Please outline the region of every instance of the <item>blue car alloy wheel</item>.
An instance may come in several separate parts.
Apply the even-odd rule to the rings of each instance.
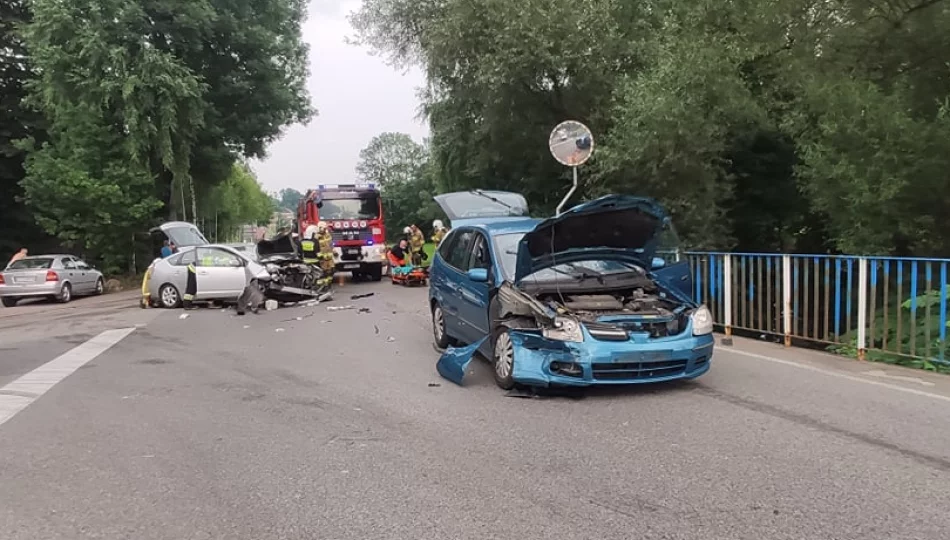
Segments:
[[[515,382],[513,378],[514,364],[514,345],[510,337],[509,332],[505,329],[499,329],[496,334],[493,345],[493,371],[496,384],[501,388],[505,390],[510,390],[515,386]]]

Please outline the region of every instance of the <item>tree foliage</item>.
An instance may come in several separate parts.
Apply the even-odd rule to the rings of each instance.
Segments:
[[[424,106],[432,131],[430,167],[444,189],[497,188],[521,191],[538,213],[550,212],[569,186],[569,172],[552,160],[545,145],[550,128],[566,118],[583,121],[593,129],[598,145],[591,163],[581,169],[581,198],[616,191],[657,196],[671,208],[682,234],[692,247],[752,250],[825,251],[941,255],[950,254],[950,232],[940,225],[950,203],[947,103],[950,98],[950,3],[942,0],[820,2],[801,0],[711,2],[707,0],[626,2],[613,0],[503,2],[499,0],[367,0],[351,18],[358,42],[369,46],[398,66],[419,65],[427,75]]]
[[[303,198],[304,194],[292,188],[283,188],[272,198],[274,205],[277,209],[285,209],[295,213],[300,200]]]
[[[264,225],[269,222],[276,207],[273,200],[263,189],[251,170],[246,165],[237,163],[232,166],[231,174],[222,182],[216,185],[204,200],[206,207],[201,211],[203,228],[208,234],[209,239],[218,242],[240,241],[241,225]]]
[[[266,145],[278,138],[286,126],[307,120],[314,114],[305,88],[308,50],[300,35],[306,7],[304,0],[32,0],[18,0],[0,9],[0,47],[4,106],[0,111],[13,117],[0,135],[0,149],[7,160],[0,171],[5,206],[19,194],[15,186],[20,183],[25,206],[16,209],[32,212],[37,223],[67,248],[88,251],[87,256],[104,257],[117,267],[130,253],[124,240],[166,218],[207,223],[212,214],[260,220],[265,204],[256,181],[241,180],[255,210],[235,209],[224,194],[235,191],[236,159],[264,156]],[[9,94],[17,106],[5,105]]]
[[[14,251],[23,246],[40,247],[50,241],[36,224],[30,211],[22,203],[23,190],[19,184],[25,173],[24,167],[25,153],[15,142],[27,137],[45,138],[45,124],[42,115],[26,106],[27,83],[35,78],[35,74],[18,29],[30,20],[31,15],[26,0],[6,0],[0,4],[0,261],[7,261]]]
[[[437,175],[431,164],[426,146],[413,141],[409,135],[401,133],[383,133],[373,138],[360,154],[357,170],[361,182],[375,182],[380,186],[384,207],[384,216],[390,240],[400,236],[404,227],[415,224],[424,230],[429,230],[433,220],[442,218],[441,211],[432,198],[442,190],[436,179]]]

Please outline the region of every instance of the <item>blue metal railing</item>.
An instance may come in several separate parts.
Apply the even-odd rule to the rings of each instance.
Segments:
[[[788,347],[795,342],[825,344],[835,351],[884,361],[917,360],[925,367],[929,364],[950,365],[950,349],[947,345],[948,259],[702,252],[686,252],[685,256],[692,269],[695,299],[707,305],[724,331],[780,337]]]

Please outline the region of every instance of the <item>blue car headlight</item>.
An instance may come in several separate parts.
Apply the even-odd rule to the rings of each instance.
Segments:
[[[556,317],[550,327],[543,328],[542,333],[543,337],[552,340],[570,342],[583,342],[584,338],[580,323],[576,320],[566,317]]]
[[[711,313],[706,306],[700,306],[690,315],[691,319],[694,336],[698,336],[710,334],[713,332],[713,318]]]

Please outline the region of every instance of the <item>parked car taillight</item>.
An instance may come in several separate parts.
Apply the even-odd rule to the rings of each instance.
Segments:
[[[44,279],[48,282],[54,282],[59,280],[59,277],[57,273],[51,270],[48,270],[46,274],[46,279]]]
[[[2,274],[0,274],[0,284],[5,284],[4,278]]]

